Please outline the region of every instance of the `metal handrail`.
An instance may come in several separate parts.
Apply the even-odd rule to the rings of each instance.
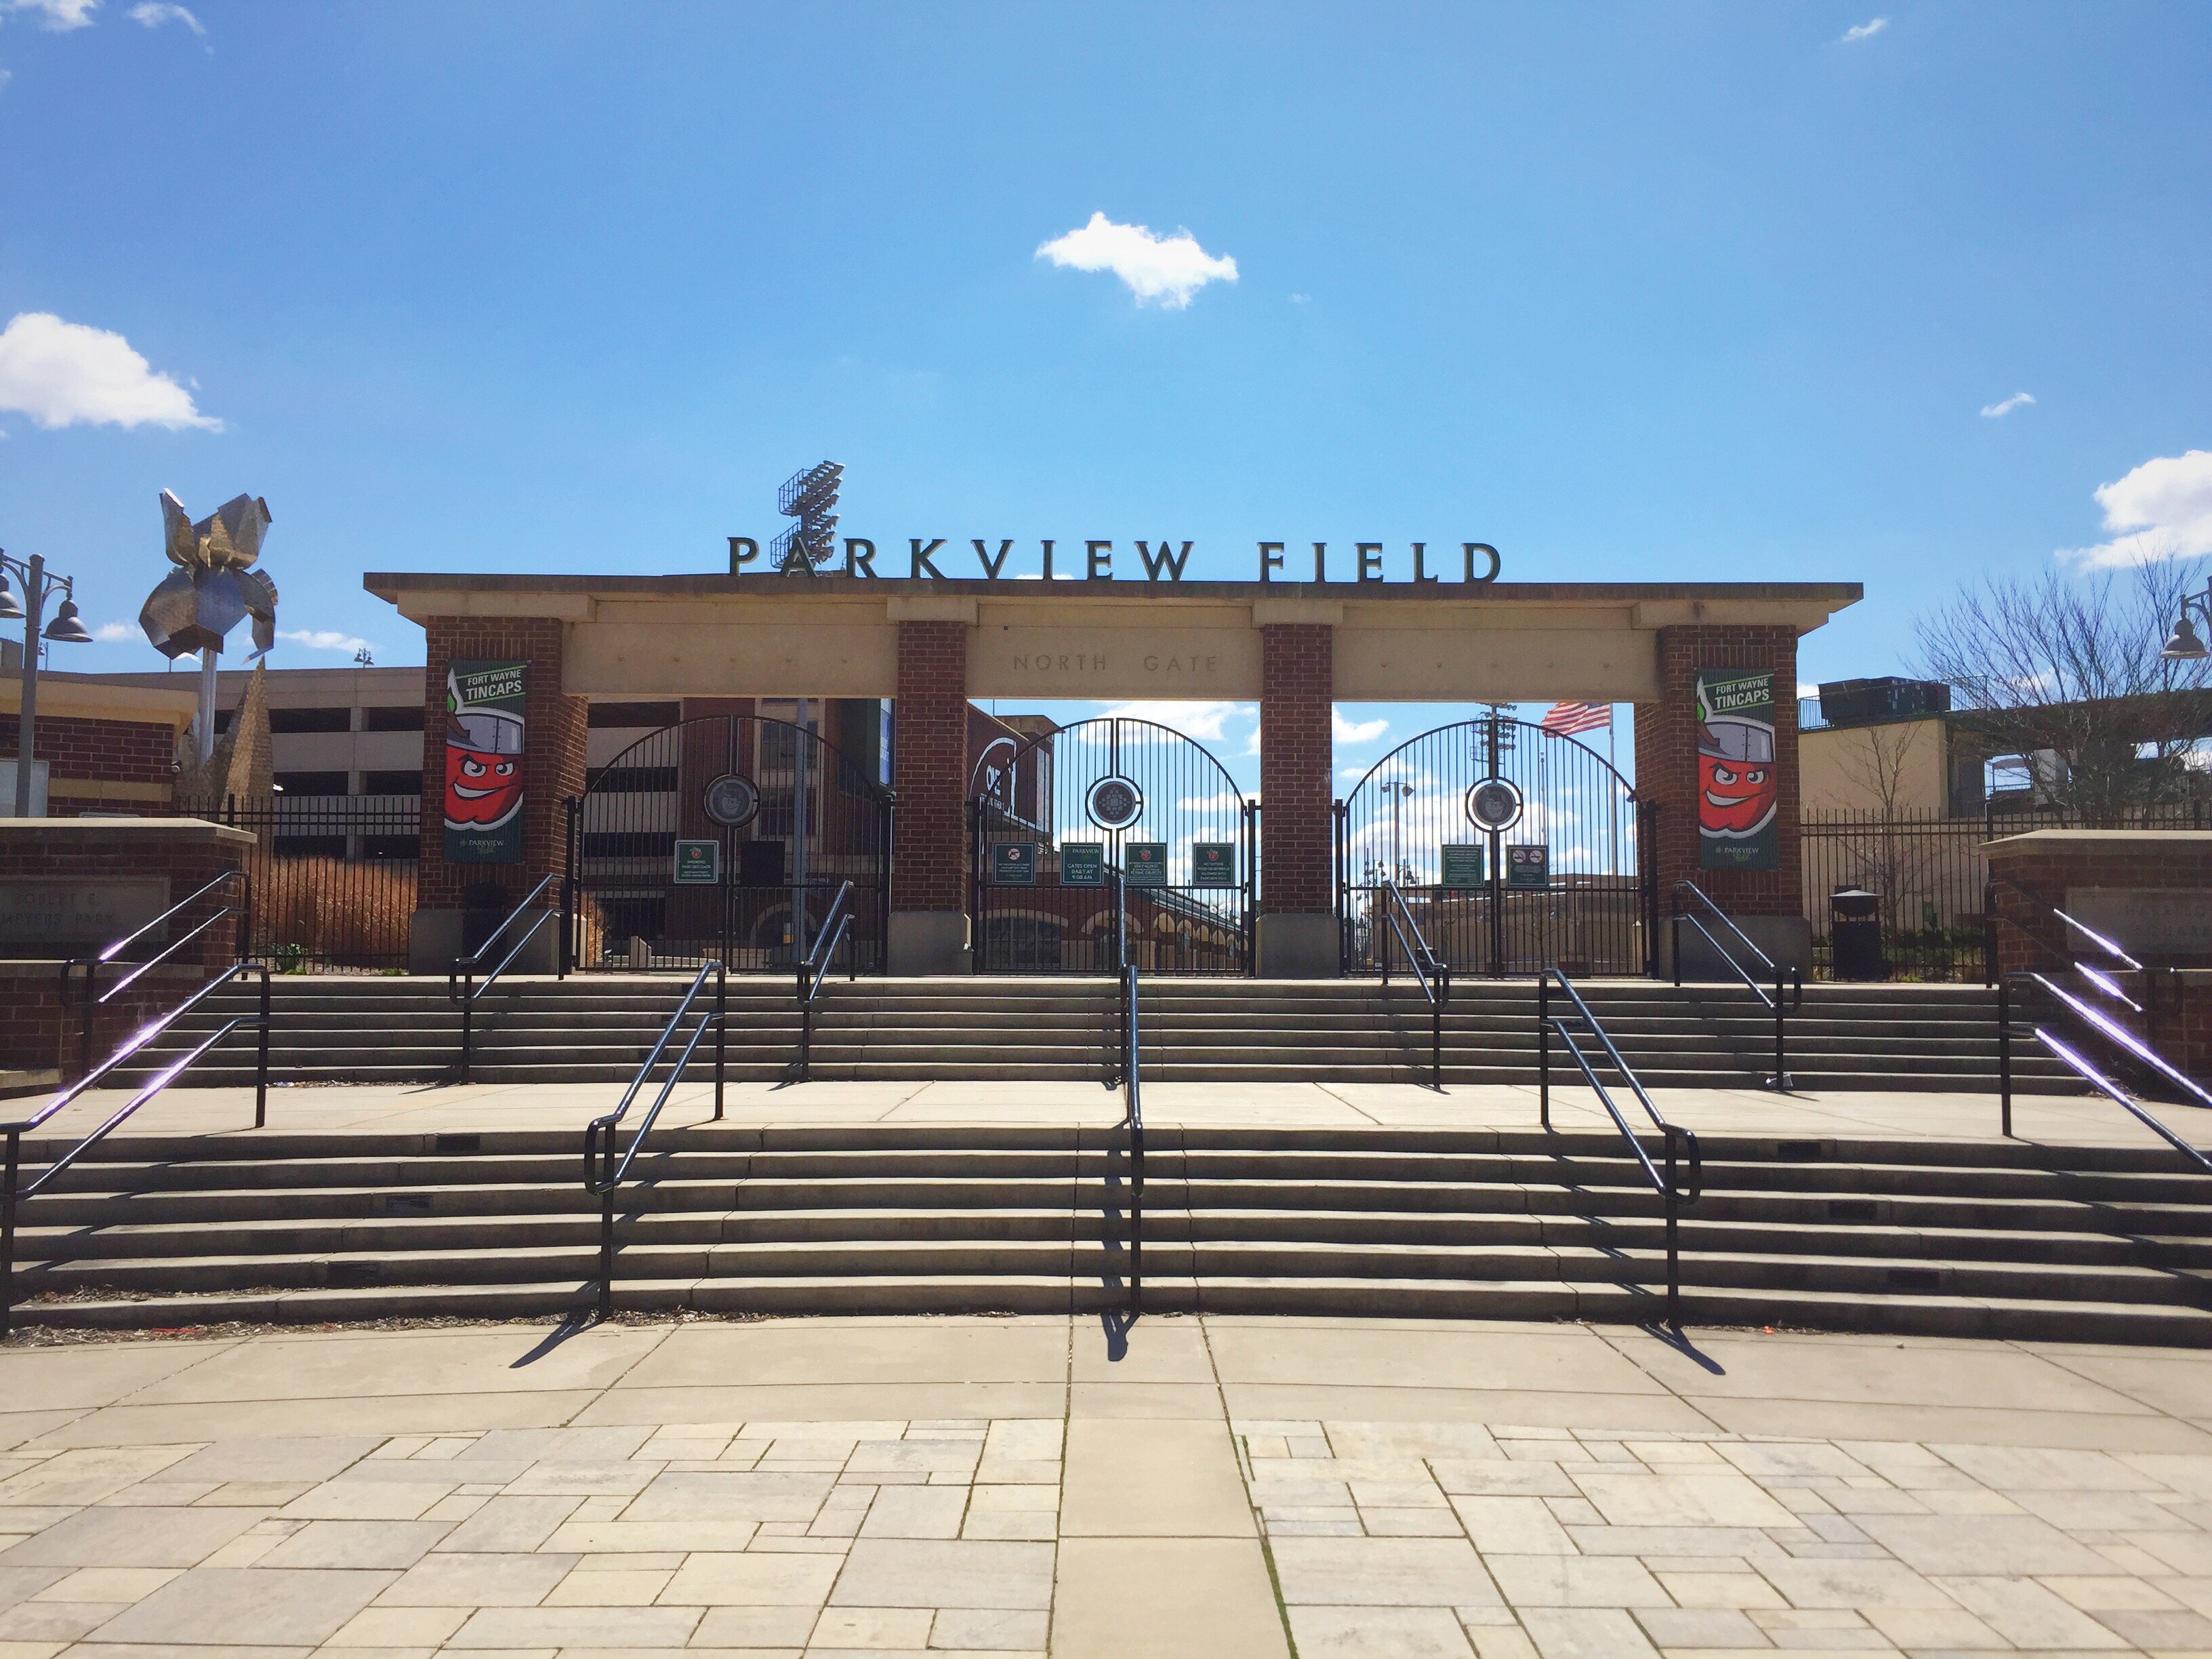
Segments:
[[[705,963],[698,971],[616,1108],[586,1125],[584,1138],[585,1185],[587,1192],[599,1197],[602,1204],[599,1312],[602,1320],[611,1315],[615,1247],[614,1200],[632,1164],[710,1026],[715,1030],[714,1120],[723,1117],[726,1068],[726,969],[720,961]],[[703,1016],[619,1162],[615,1158],[615,1131],[667,1048],[711,973],[716,979],[716,1006],[712,1014]]]
[[[559,910],[544,908],[479,984],[474,978],[495,944],[548,890],[564,879],[561,875],[549,875],[541,879],[480,944],[472,955],[455,957],[448,970],[448,1000],[459,1004],[462,1012],[461,1050],[458,1067],[458,1080],[465,1085],[472,1079],[474,1012],[476,1002],[485,994],[541,929],[561,915]]]
[[[1766,1080],[1766,1086],[1784,1092],[1793,1086],[1786,1060],[1786,1018],[1803,1007],[1804,990],[1802,971],[1793,967],[1786,969],[1754,943],[1713,899],[1692,882],[1681,881],[1674,889],[1672,929],[1673,982],[1678,989],[1683,983],[1681,928],[1686,922],[1705,939],[1715,952],[1774,1016],[1774,1071]],[[1771,995],[1720,939],[1698,917],[1684,913],[1681,901],[1686,893],[1699,901],[1772,975],[1774,988]]]
[[[6,1136],[4,1180],[0,1180],[0,1337],[10,1333],[15,1300],[15,1246],[19,1205],[34,1195],[242,1025],[258,1026],[255,1127],[265,1127],[270,1006],[270,967],[264,961],[234,963],[177,1007],[135,1032],[112,1055],[28,1117],[0,1125]],[[259,975],[258,1013],[232,1018],[176,1061],[163,1069],[92,1132],[51,1162],[33,1182],[21,1186],[21,1141],[27,1133],[35,1130],[101,1081],[216,991],[251,969]]]
[[[801,1031],[798,1074],[802,1080],[810,1075],[815,1006],[823,982],[830,976],[838,945],[845,939],[853,917],[850,904],[854,885],[849,879],[842,883],[806,957],[797,967],[796,997],[801,1013]],[[857,963],[854,951],[848,951],[848,983],[857,979]]]
[[[223,872],[153,920],[101,950],[96,957],[68,960],[61,965],[60,1000],[64,1006],[82,1006],[84,1012],[81,1031],[81,1066],[89,1071],[98,1011],[155,968],[163,963],[225,918],[234,915],[239,918],[233,956],[240,963],[250,956],[252,882],[249,873],[240,868]],[[216,889],[234,882],[240,886],[241,896],[237,902],[226,903],[143,963],[132,964],[131,970],[102,992],[99,988],[98,975],[139,940],[159,929]],[[84,971],[84,994],[80,1005],[71,992],[76,971],[81,967]]]
[[[2035,1035],[2046,1048],[2095,1087],[2185,1155],[2207,1174],[2212,1174],[2212,1159],[2147,1110],[2121,1087],[2099,1072],[2091,1062],[2042,1027],[2036,1028]]]
[[[1450,966],[1434,954],[1395,881],[1385,872],[1382,882],[1386,893],[1384,916],[1404,952],[1431,1011],[1431,1057],[1432,1086],[1442,1091],[1442,1018],[1450,994]],[[1389,988],[1390,954],[1386,945],[1380,951],[1382,984]],[[1404,912],[1404,924],[1401,927],[1398,913]]]
[[[1140,1310],[1142,1287],[1142,1244],[1145,1171],[1145,1150],[1140,1088],[1139,972],[1133,962],[1123,966],[1121,979],[1125,1014],[1122,1032],[1122,1077],[1126,1104],[1125,1121],[1130,1131],[1131,1170],[1127,1237],[1129,1250],[1129,1309],[1133,1313]]]
[[[1667,1323],[1680,1329],[1679,1206],[1698,1201],[1702,1195],[1702,1156],[1696,1133],[1667,1121],[1577,988],[1563,972],[1547,969],[1540,975],[1538,1006],[1540,1066],[1540,1109],[1543,1128],[1551,1132],[1549,1039],[1556,1034],[1634,1154],[1645,1176],[1662,1200],[1667,1255]],[[1555,979],[1619,1074],[1663,1135],[1665,1170],[1663,1176],[1636,1136],[1563,1018],[1550,1014],[1548,988]],[[1677,1182],[1678,1146],[1686,1151],[1688,1170],[1686,1188]]]

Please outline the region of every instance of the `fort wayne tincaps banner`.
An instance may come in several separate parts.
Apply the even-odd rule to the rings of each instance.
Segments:
[[[525,662],[453,659],[447,667],[443,856],[453,863],[490,864],[520,862],[523,855],[525,698],[527,665]]]
[[[1771,871],[1776,868],[1778,787],[1775,765],[1775,698],[1773,673],[1703,672],[1698,678],[1699,868],[1705,870]]]

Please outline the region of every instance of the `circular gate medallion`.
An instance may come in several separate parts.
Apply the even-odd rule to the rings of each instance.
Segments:
[[[1482,830],[1496,833],[1510,829],[1520,819],[1522,811],[1522,798],[1518,787],[1508,780],[1494,777],[1478,781],[1468,793],[1465,810],[1471,823]]]
[[[1095,781],[1086,793],[1086,812],[1095,824],[1109,831],[1126,829],[1139,820],[1143,810],[1143,795],[1132,781],[1115,775]]]
[[[757,815],[760,801],[757,789],[750,780],[738,774],[726,774],[713,780],[703,791],[702,803],[705,814],[715,823],[726,827],[739,827],[750,823]]]

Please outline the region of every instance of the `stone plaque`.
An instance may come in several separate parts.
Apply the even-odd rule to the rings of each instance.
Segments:
[[[2189,957],[2212,963],[2212,890],[2125,888],[2069,888],[2065,907],[2069,914],[2112,940],[2136,958],[2152,962]],[[2087,950],[2087,942],[2076,937],[2070,942],[2076,950]]]
[[[170,905],[170,883],[165,876],[90,880],[78,878],[10,877],[0,879],[0,949],[16,957],[100,947],[114,942],[160,915]]]

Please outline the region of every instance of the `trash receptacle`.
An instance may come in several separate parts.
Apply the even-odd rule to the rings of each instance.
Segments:
[[[1831,898],[1831,944],[1835,978],[1844,981],[1885,981],[1890,977],[1890,968],[1883,955],[1879,915],[1880,895],[1854,887],[1836,889]]]

